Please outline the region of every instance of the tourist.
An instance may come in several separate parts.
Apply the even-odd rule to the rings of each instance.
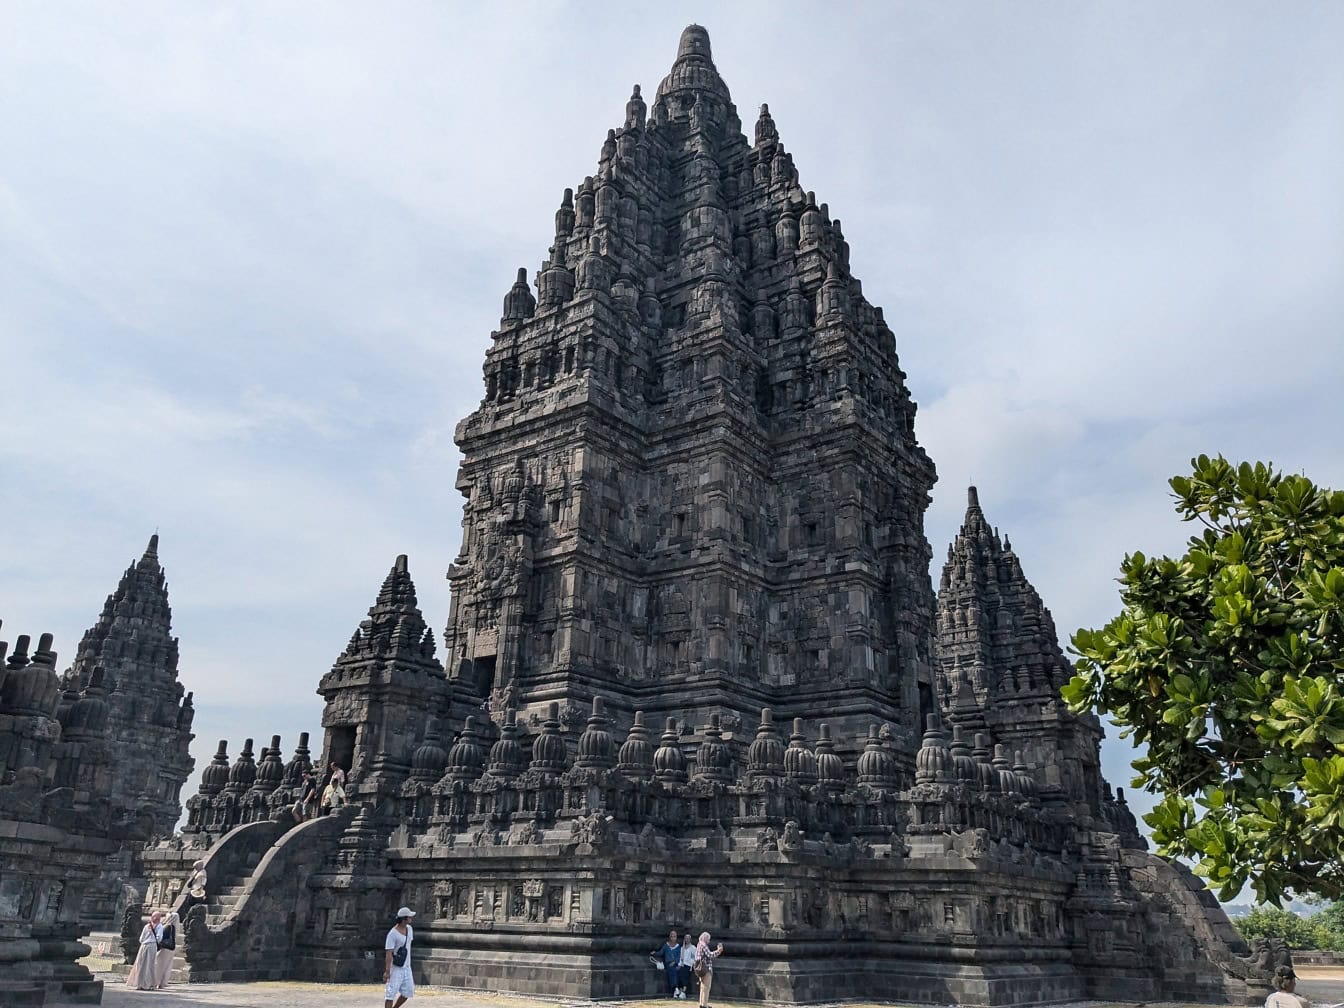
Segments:
[[[138,954],[126,981],[126,985],[140,990],[153,990],[157,984],[156,961],[162,928],[160,911],[154,911],[140,933]]]
[[[684,934],[683,941],[680,952],[680,959],[677,971],[678,985],[676,996],[680,999],[685,999],[690,986],[695,958],[696,948],[691,930],[687,929]]]
[[[653,956],[656,966],[665,973],[665,980],[669,997],[676,998],[678,989],[678,973],[681,956],[681,947],[678,937],[678,933],[675,929],[670,931],[667,940]]]
[[[193,870],[185,885],[186,895],[181,905],[183,914],[187,913],[196,904],[206,902],[206,892],[207,874],[205,870],[205,861],[198,860],[193,863]]]
[[[329,780],[322,794],[321,803],[322,811],[326,814],[346,805],[345,778],[344,772],[340,767],[333,763],[331,767]]]
[[[721,942],[715,949],[711,950],[709,944],[711,937],[709,932],[701,932],[695,951],[695,957],[693,969],[700,981],[699,1002],[701,1008],[709,1008],[709,999],[713,978],[713,960],[723,954],[723,946]]]
[[[1295,993],[1296,978],[1295,973],[1291,965],[1281,965],[1275,971],[1275,983],[1277,990],[1268,996],[1265,1003],[1265,1008],[1312,1008],[1310,1000]]]
[[[416,913],[404,905],[396,913],[396,923],[387,934],[385,945],[385,1008],[398,1008],[414,995],[411,958],[411,944],[413,940],[413,930],[409,921]]]
[[[299,789],[299,799],[291,810],[296,822],[301,822],[312,817],[317,806],[318,792],[318,787],[311,770],[304,770]]]
[[[168,985],[175,956],[177,927],[181,923],[177,913],[170,911],[165,918],[161,927],[156,958],[154,986],[158,989],[164,989]]]

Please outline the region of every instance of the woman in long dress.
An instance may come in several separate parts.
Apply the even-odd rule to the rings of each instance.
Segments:
[[[155,910],[143,928],[139,938],[139,950],[134,964],[126,979],[126,985],[141,990],[151,990],[157,985],[156,966],[159,940],[161,933],[161,914]]]
[[[164,989],[168,984],[176,952],[176,939],[180,919],[177,913],[170,911],[164,919],[160,934],[155,969],[155,988]]]

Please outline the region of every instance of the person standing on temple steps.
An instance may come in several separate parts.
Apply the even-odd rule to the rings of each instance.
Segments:
[[[330,777],[321,797],[321,814],[326,815],[346,805],[347,799],[345,788],[346,776],[344,770],[333,762],[330,766]]]
[[[415,912],[409,908],[404,906],[398,909],[396,924],[387,934],[385,945],[385,1008],[399,1008],[415,994],[410,952],[413,939],[413,929],[409,923]]]
[[[319,790],[317,782],[310,770],[304,770],[302,777],[299,798],[291,811],[296,822],[302,822],[313,817],[318,807],[319,801]]]

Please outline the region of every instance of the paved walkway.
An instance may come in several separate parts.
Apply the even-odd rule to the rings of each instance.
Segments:
[[[174,986],[162,992],[129,991],[120,978],[99,974],[106,981],[103,1008],[286,1008],[375,1008],[382,1005],[382,985],[337,985],[279,982],[240,984],[195,984]],[[423,1004],[427,1008],[576,1008],[594,1003],[537,999],[425,987],[419,987],[410,1007]],[[1344,970],[1300,967],[1299,991],[1319,1006],[1344,1002]],[[667,1001],[653,1000],[641,1002],[601,1003],[605,1006],[620,1005],[624,1008],[666,1008]],[[739,1008],[723,1001],[715,1008]],[[846,1005],[842,1008],[871,1008],[875,1006]],[[1104,1008],[1100,1003],[1093,1002],[1087,1008]],[[1164,1008],[1153,1003],[1144,1008]]]
[[[373,1008],[382,1005],[383,985],[336,985],[311,983],[267,982],[240,984],[189,984],[172,986],[163,991],[139,991],[127,988],[122,980],[107,974],[99,974],[106,982],[103,1001],[104,1008],[260,1008]],[[412,1003],[434,1008],[563,1008],[572,1002],[546,1001],[419,986]]]

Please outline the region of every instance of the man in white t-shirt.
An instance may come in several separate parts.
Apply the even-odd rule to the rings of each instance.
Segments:
[[[398,909],[396,923],[387,935],[385,943],[385,1008],[400,1008],[414,993],[411,958],[411,944],[413,940],[413,929],[409,922],[416,912],[404,906]]]

